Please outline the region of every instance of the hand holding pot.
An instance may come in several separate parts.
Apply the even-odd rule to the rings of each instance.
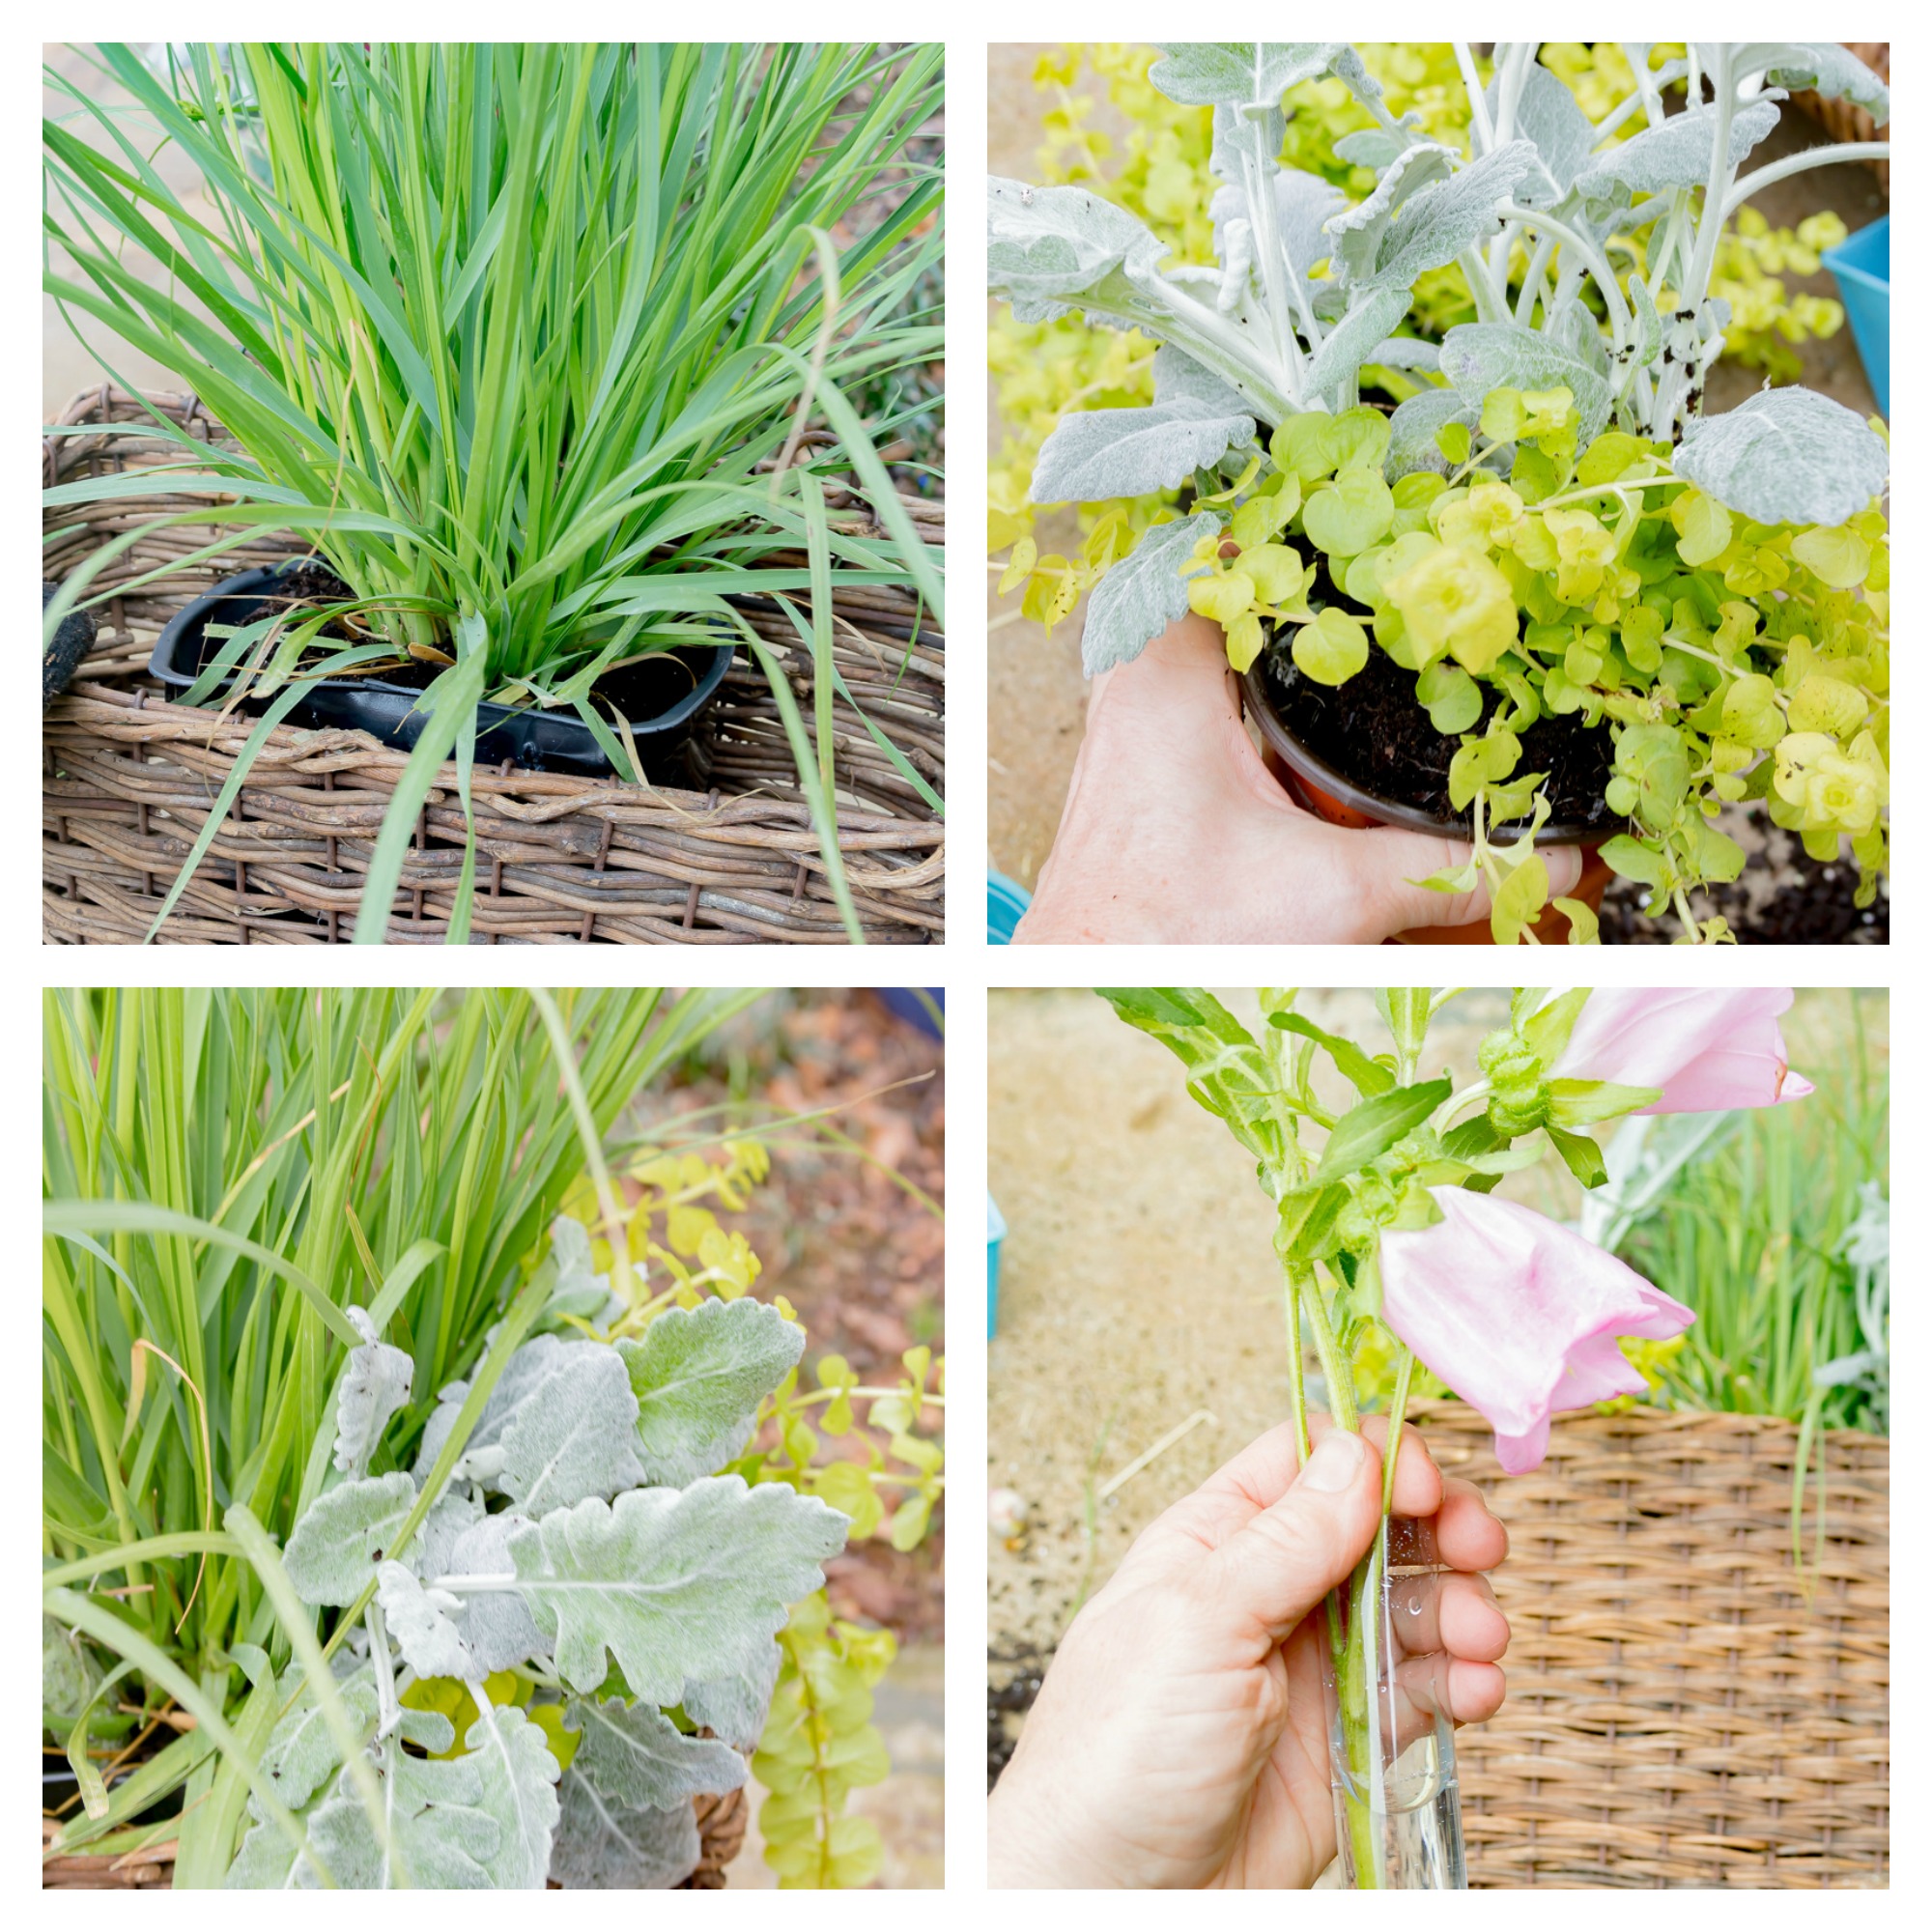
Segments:
[[[1138,658],[1095,680],[1083,741],[1056,840],[1014,943],[1377,943],[1409,927],[1463,924],[1488,917],[1488,889],[1451,896],[1410,882],[1467,864],[1471,849],[1461,840],[1394,829],[1348,830],[1328,825],[1297,807],[1267,772],[1245,728],[1220,629],[1191,613],[1155,639]],[[1581,870],[1576,849],[1557,847],[1546,853],[1552,897],[1569,892]]]
[[[1151,1525],[1067,1632],[989,1809],[989,1874],[995,1887],[1307,1888],[1336,1854],[1323,1689],[1321,1605],[1371,1546],[1379,1525],[1383,1420],[1370,1419],[1365,1442],[1312,1415],[1316,1453],[1300,1471],[1292,1424],[1271,1431]],[[1413,1430],[1402,1439],[1393,1495],[1395,1516],[1419,1519],[1409,1558],[1444,1568],[1419,1584],[1408,1657],[1397,1675],[1406,1705],[1425,1720],[1443,1710],[1458,1723],[1488,1719],[1502,1705],[1508,1627],[1481,1573],[1503,1560],[1508,1537],[1472,1485],[1441,1477]]]

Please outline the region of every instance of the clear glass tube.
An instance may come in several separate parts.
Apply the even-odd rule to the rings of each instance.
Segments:
[[[1412,1560],[1422,1548],[1408,1519],[1390,1519],[1348,1585],[1328,1599],[1324,1678],[1327,1690],[1331,1780],[1343,1882],[1350,1889],[1466,1889],[1452,1723],[1435,1709],[1436,1687],[1447,1683],[1447,1661],[1436,1648],[1439,1565]]]

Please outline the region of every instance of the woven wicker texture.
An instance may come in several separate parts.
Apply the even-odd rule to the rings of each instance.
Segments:
[[[764,675],[741,655],[693,742],[708,790],[657,789],[498,767],[473,775],[478,852],[472,935],[476,943],[845,943],[789,751]],[[144,936],[252,728],[253,718],[163,703],[146,662],[167,617],[220,580],[290,550],[266,541],[186,568],[99,606],[96,646],[43,720],[43,936],[52,943],[135,943]],[[358,732],[276,727],[159,939],[179,943],[332,943],[348,941],[373,840],[406,756]],[[871,942],[936,943],[944,934],[944,829],[840,696],[835,708],[840,844],[861,922]],[[885,586],[851,586],[835,600],[835,659],[849,694],[936,792],[944,790],[944,643],[908,597]],[[451,765],[417,822],[388,934],[391,943],[441,943],[461,869],[463,830]],[[115,389],[81,395],[61,418],[101,433],[43,440],[46,483],[178,461],[178,452],[143,427],[148,406]],[[188,497],[160,495],[49,511],[44,575],[56,582],[108,538],[189,505]],[[208,536],[196,526],[148,532],[110,565],[92,588],[111,588],[189,554]],[[744,612],[781,659],[810,728],[812,662],[782,611],[747,602]],[[155,398],[153,407],[205,440],[220,433],[192,398]],[[943,542],[943,506],[908,498],[906,506],[928,540]],[[842,524],[873,531],[869,507],[833,495],[827,500]]]
[[[1482,1417],[1459,1404],[1432,1404],[1414,1412],[1440,1467],[1477,1483],[1510,1530],[1511,1551],[1493,1585],[1511,1626],[1508,1702],[1496,1720],[1459,1732],[1457,1757],[1472,1887],[1884,1887],[1889,1881],[1889,1442],[1851,1432],[1828,1436],[1824,1556],[1814,1567],[1817,1451],[1805,1490],[1805,1577],[1794,1572],[1789,1520],[1797,1430],[1774,1418],[1712,1414],[1564,1418],[1540,1471],[1502,1478]]]
[[[43,1889],[169,1889],[172,1885],[177,1844],[171,1839],[145,1850],[116,1858],[82,1853],[43,1860]],[[749,1817],[743,1788],[730,1792],[693,1800],[700,1835],[699,1863],[680,1889],[723,1889],[727,1882],[725,1869],[742,1848]],[[43,1849],[57,1828],[56,1821],[43,1817]]]
[[[1877,125],[1869,111],[1842,99],[1827,99],[1808,89],[1794,96],[1794,103],[1820,123],[1835,141],[1848,142],[1870,142],[1889,139],[1889,124]],[[1889,43],[1840,43],[1889,85]],[[1889,201],[1889,158],[1882,158],[1868,162]]]

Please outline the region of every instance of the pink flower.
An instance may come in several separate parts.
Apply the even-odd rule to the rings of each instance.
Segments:
[[[1660,1100],[1641,1112],[1656,1114],[1691,1113],[1760,1107],[1803,1097],[1814,1091],[1810,1082],[1791,1071],[1776,1018],[1793,1004],[1791,988],[1723,990],[1606,988],[1593,991],[1580,1011],[1567,1046],[1550,1071],[1553,1078],[1590,1079],[1663,1090]]]
[[[1612,1256],[1559,1223],[1512,1203],[1451,1185],[1429,1190],[1445,1218],[1423,1231],[1384,1231],[1379,1251],[1384,1321],[1435,1376],[1482,1412],[1495,1430],[1497,1456],[1505,1472],[1521,1474],[1538,1466],[1548,1448],[1550,1413],[1643,1390],[1647,1384],[1617,1349],[1619,1335],[1663,1340],[1687,1328],[1694,1315]]]

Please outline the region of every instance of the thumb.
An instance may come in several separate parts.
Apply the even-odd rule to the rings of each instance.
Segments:
[[[1380,1459],[1360,1435],[1333,1427],[1320,1440],[1288,1491],[1214,1551],[1216,1600],[1265,1629],[1275,1642],[1284,1638],[1334,1588],[1345,1581],[1373,1543],[1380,1519]]]
[[[1479,873],[1470,892],[1447,894],[1419,883],[1437,873],[1459,873],[1471,863],[1473,848],[1463,840],[1391,828],[1379,828],[1353,835],[1354,843],[1368,848],[1356,869],[1364,896],[1365,939],[1378,941],[1410,927],[1464,924],[1487,919],[1492,906],[1487,883]],[[1547,867],[1550,899],[1573,893],[1581,876],[1581,848],[1565,845],[1545,847],[1538,854]]]

